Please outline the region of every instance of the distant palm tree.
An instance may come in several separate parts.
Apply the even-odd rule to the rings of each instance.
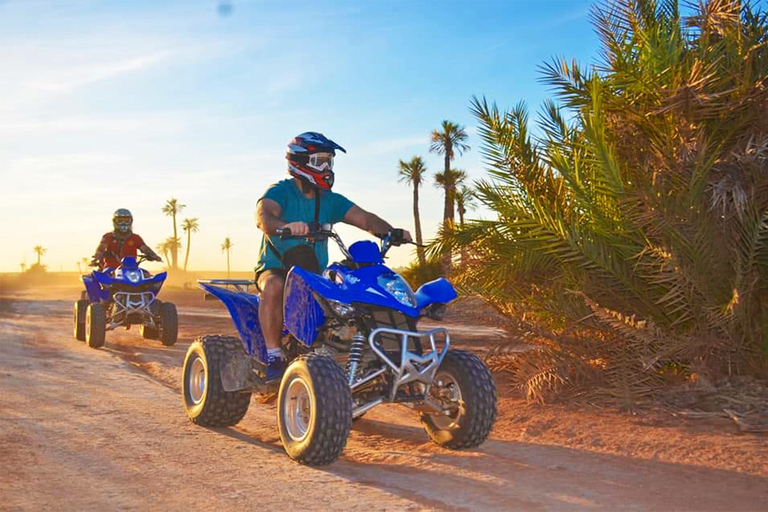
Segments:
[[[455,204],[458,186],[464,182],[466,178],[466,174],[464,170],[451,169],[447,173],[443,172],[436,173],[434,177],[435,186],[442,189],[445,196],[452,204]]]
[[[190,249],[191,243],[191,233],[199,231],[199,227],[198,218],[194,218],[190,219],[184,219],[182,224],[182,228],[187,234],[187,246],[184,264],[184,271],[186,271],[187,267]]]
[[[470,188],[464,185],[462,185],[457,191],[455,196],[457,209],[459,216],[459,224],[462,229],[465,225],[464,220],[464,216],[467,210],[472,209],[476,206],[474,191]]]
[[[462,154],[471,148],[465,141],[469,138],[466,133],[464,127],[444,119],[441,125],[441,130],[434,130],[431,135],[431,143],[429,151],[444,156],[444,166],[443,177],[449,177],[451,172],[451,163],[455,156],[456,152]],[[453,223],[455,218],[454,213],[454,195],[456,182],[446,178],[446,192],[444,204],[444,216],[443,218],[446,228],[449,221]]]
[[[39,245],[38,245],[33,248],[33,250],[37,255],[37,265],[40,266],[41,264],[41,259],[42,255],[46,253],[47,251],[48,250]]]
[[[77,264],[78,273],[82,273],[81,261],[77,261],[76,266]]]
[[[162,211],[167,216],[172,217],[173,221],[173,229],[172,246],[170,247],[170,251],[172,259],[171,268],[176,269],[178,268],[178,250],[180,246],[177,230],[176,216],[186,207],[186,205],[180,204],[177,199],[173,198],[167,200],[165,205],[163,206]]]
[[[156,246],[157,250],[163,253],[166,263],[167,267],[170,268],[171,262],[169,255],[170,252],[174,246],[180,246],[180,240],[176,239],[176,241],[174,241],[173,237],[167,237],[166,240]]]
[[[456,197],[455,195],[457,211],[459,215],[459,225],[462,230],[465,226],[464,218],[467,210],[472,209],[476,206],[474,190],[464,185],[462,185],[456,192]],[[467,248],[461,248],[461,264],[463,265],[467,262],[468,252]]]
[[[82,264],[82,268],[86,270],[86,272],[89,266],[89,259],[85,257],[84,256],[81,260]]]
[[[27,267],[26,263],[20,263],[21,271],[21,273],[24,273],[26,271],[26,267]]]
[[[227,277],[230,278],[230,251],[234,244],[232,242],[228,235],[221,246],[222,252],[226,252],[227,256]]]
[[[426,263],[424,252],[422,245],[422,233],[420,221],[419,204],[419,188],[425,178],[427,169],[425,164],[421,157],[415,155],[409,162],[399,161],[399,181],[408,183],[413,186],[413,210],[417,248],[417,254],[420,266],[423,267]]]

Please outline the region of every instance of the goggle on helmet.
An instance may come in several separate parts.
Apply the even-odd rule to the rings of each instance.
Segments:
[[[304,180],[316,187],[325,190],[330,190],[334,184],[335,178],[333,167],[336,149],[346,153],[345,149],[318,132],[305,132],[294,138],[288,145],[286,157],[289,164],[289,174]]]
[[[126,233],[131,231],[133,219],[131,212],[126,209],[122,208],[115,211],[112,218],[113,224],[114,229],[119,232]]]

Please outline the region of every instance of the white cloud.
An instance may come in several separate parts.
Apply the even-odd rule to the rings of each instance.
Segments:
[[[114,63],[85,66],[72,70],[65,70],[57,76],[48,77],[44,80],[38,80],[25,84],[30,88],[46,92],[59,93],[72,91],[98,82],[141,71],[157,64],[176,54],[175,51],[166,50],[152,53]]]

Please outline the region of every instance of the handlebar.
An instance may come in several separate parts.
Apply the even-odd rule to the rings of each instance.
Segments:
[[[336,241],[343,254],[347,257],[351,259],[348,250],[338,235],[333,230],[331,224],[321,224],[309,223],[309,232],[303,235],[294,235],[289,228],[279,228],[275,230],[276,235],[284,239],[291,238],[299,238],[311,240],[323,240],[332,239]],[[391,247],[409,244],[419,246],[414,241],[404,241],[405,230],[401,229],[395,229],[385,234],[377,234],[376,236],[382,240],[381,249],[381,255],[383,258]]]
[[[275,230],[276,234],[282,238],[326,239],[335,237],[335,233],[332,229],[332,224],[319,224],[309,223],[309,232],[303,235],[293,235],[290,228],[279,228]]]

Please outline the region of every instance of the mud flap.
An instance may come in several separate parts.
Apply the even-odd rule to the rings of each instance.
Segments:
[[[228,360],[224,363],[220,374],[221,378],[222,386],[226,392],[237,392],[244,391],[264,393],[277,390],[278,383],[267,384],[259,376],[257,372],[258,368],[263,365],[250,356],[244,353],[238,353],[230,354]]]

